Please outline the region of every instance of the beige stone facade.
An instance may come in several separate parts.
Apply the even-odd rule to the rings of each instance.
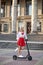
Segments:
[[[43,12],[42,14],[43,9],[41,8],[43,8],[42,3],[43,0],[0,0],[0,34],[9,34],[13,32],[13,31],[17,31],[18,33],[19,29],[19,28],[24,27],[24,30],[27,34],[32,33],[33,33],[34,30],[35,34],[37,32],[39,34],[43,34]],[[32,11],[33,11],[33,12],[32,13]],[[32,22],[33,22],[33,23],[32,24]]]

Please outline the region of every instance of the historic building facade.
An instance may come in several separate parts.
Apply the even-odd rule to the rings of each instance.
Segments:
[[[8,34],[12,33],[16,31],[18,32],[19,30],[19,28],[24,27],[24,31],[28,34],[30,33],[34,33],[43,34],[43,0],[0,0],[0,34]]]

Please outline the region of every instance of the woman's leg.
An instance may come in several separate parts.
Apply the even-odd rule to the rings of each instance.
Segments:
[[[21,46],[18,46],[18,55],[21,55]]]
[[[18,56],[20,57],[24,57],[22,55],[22,51],[24,48],[25,47],[18,46]]]
[[[22,48],[23,51],[24,47],[24,45]]]

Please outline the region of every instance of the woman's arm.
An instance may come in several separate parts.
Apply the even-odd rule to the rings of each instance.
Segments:
[[[27,39],[27,37],[26,33],[24,33],[25,39]]]
[[[16,39],[18,40],[20,36],[19,31],[17,34],[17,38]]]

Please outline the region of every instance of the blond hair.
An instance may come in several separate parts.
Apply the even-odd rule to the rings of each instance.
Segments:
[[[21,31],[25,32],[24,31],[24,27],[21,27]]]

